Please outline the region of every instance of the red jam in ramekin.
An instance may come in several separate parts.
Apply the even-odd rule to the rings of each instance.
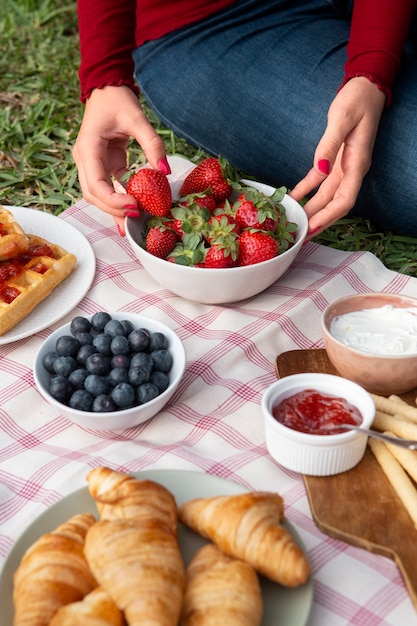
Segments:
[[[297,393],[283,400],[272,408],[272,413],[275,419],[287,427],[300,432],[317,435],[331,435],[346,432],[344,428],[337,428],[341,424],[361,425],[362,421],[362,416],[359,410],[343,398],[321,393],[311,388]]]

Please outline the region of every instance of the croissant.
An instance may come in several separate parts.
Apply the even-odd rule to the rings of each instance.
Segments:
[[[179,519],[196,532],[216,543],[224,553],[248,562],[259,572],[272,580],[288,587],[295,587],[305,582],[309,575],[310,569],[308,561],[290,533],[280,523],[283,517],[283,502],[281,497],[276,493],[257,492],[208,498],[199,498],[186,502],[179,507]]]
[[[262,618],[262,602],[261,591],[257,574],[250,564],[227,556],[214,544],[207,544],[196,553],[189,565],[187,571],[187,581],[183,607],[181,626],[259,626]]]
[[[123,626],[124,620],[122,613],[104,590],[100,587],[96,587],[93,591],[84,597],[83,600],[69,604],[59,609],[50,622],[48,626]]]
[[[152,523],[157,520],[171,529],[174,535],[177,535],[178,519],[176,502],[172,493],[163,486],[150,480],[141,480],[106,467],[99,467],[90,471],[87,476],[88,486],[91,495],[95,501],[101,519],[124,519],[134,521],[148,521]]]
[[[84,542],[87,531],[95,522],[95,518],[87,513],[76,515],[50,533],[44,535],[31,545],[24,555],[14,575],[14,585],[13,598],[15,610],[14,626],[48,626],[51,619],[58,609],[64,605],[81,599],[96,587],[96,582],[89,568],[84,555]]]
[[[185,571],[177,539],[165,526],[157,523],[153,525],[121,520],[99,520],[88,532],[85,545],[85,553],[92,572],[101,586],[107,591],[124,615],[129,626],[177,626],[180,615],[185,584]]]

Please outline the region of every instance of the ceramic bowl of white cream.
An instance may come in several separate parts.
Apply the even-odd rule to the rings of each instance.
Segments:
[[[322,316],[321,324],[324,343],[329,359],[339,374],[359,384],[369,392],[381,395],[401,394],[410,391],[417,386],[417,299],[397,294],[387,293],[367,293],[345,296],[328,305]]]

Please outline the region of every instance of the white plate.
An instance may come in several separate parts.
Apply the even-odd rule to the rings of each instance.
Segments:
[[[0,578],[0,603],[2,618],[2,626],[12,626],[14,609],[12,600],[13,584],[13,574],[27,548],[42,535],[52,530],[75,514],[87,511],[97,516],[96,508],[86,486],[65,497],[47,510],[34,521],[18,540],[6,559]],[[300,587],[293,589],[286,588],[261,578],[264,609],[263,626],[275,626],[279,624],[287,626],[304,626],[307,622],[313,599],[313,584],[310,576],[309,581]],[[179,470],[150,470],[133,474],[137,477],[158,481],[173,492],[178,505],[189,499],[241,493],[247,491],[233,482],[203,473]],[[180,524],[179,539],[184,560],[187,565],[193,555],[206,541]],[[291,532],[301,547],[305,550],[294,528],[288,521],[284,524]]]
[[[42,302],[24,319],[7,333],[0,337],[0,345],[7,344],[29,336],[46,328],[62,318],[73,309],[85,295],[90,287],[94,277],[96,268],[94,252],[84,235],[73,226],[53,215],[34,209],[12,206],[3,207],[12,212],[16,220],[26,233],[36,235],[60,246],[77,256],[78,265],[71,275],[55,288],[51,295]]]

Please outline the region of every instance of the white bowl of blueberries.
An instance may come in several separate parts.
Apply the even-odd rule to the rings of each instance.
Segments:
[[[186,367],[186,356],[184,346],[176,333],[162,322],[139,314],[99,311],[91,316],[75,316],[71,321],[53,332],[41,346],[36,355],[33,370],[35,383],[39,392],[45,400],[74,422],[84,427],[103,430],[121,430],[138,425],[155,416],[169,401],[178,387]]]

